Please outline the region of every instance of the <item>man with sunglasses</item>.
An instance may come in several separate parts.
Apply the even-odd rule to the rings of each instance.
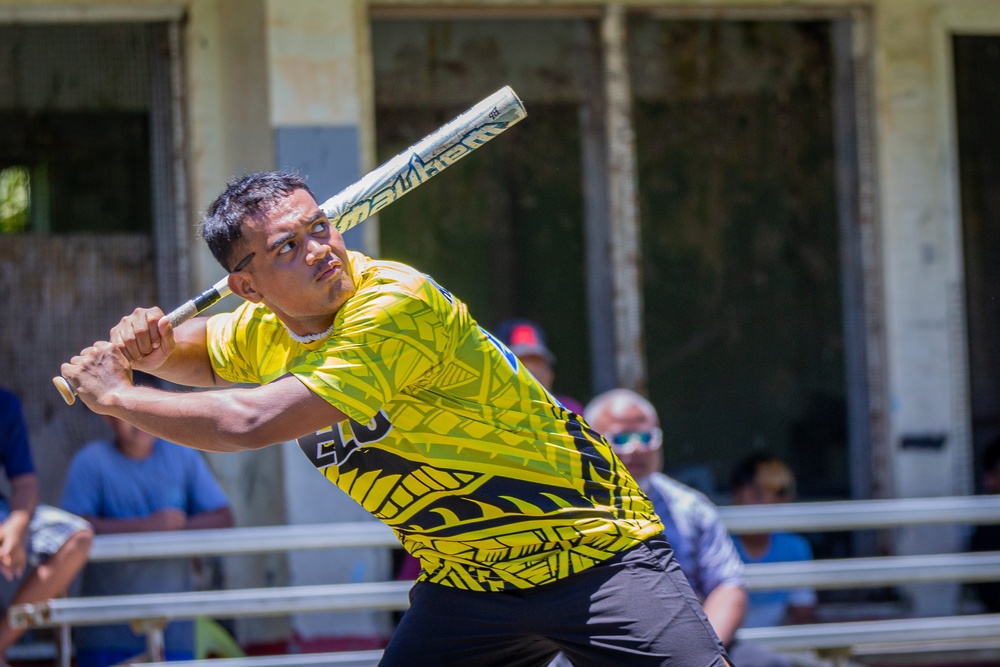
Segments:
[[[725,652],[665,542],[654,509],[606,443],[573,413],[560,406],[504,345],[478,325],[459,298],[409,266],[349,252],[301,177],[271,171],[235,179],[209,208],[201,232],[218,261],[230,272],[229,287],[246,302],[233,312],[192,320],[174,330],[160,309],[138,309],[112,329],[109,341],[96,343],[60,369],[82,400],[98,413],[115,415],[158,437],[206,451],[247,451],[294,439],[319,472],[395,531],[405,549],[420,560],[422,570],[410,594],[410,604],[384,653],[382,665],[544,666],[561,649],[579,667],[725,667]],[[215,392],[171,393],[130,383],[129,366],[181,384],[216,388]]]
[[[594,397],[584,409],[585,421],[602,434],[648,496],[664,524],[664,533],[693,589],[701,600],[708,618],[736,665],[743,667],[789,667],[793,664],[784,656],[773,653],[759,646],[735,640],[736,633],[742,623],[748,602],[742,563],[713,503],[701,493],[663,474],[663,436],[657,411],[647,399],[629,389],[614,389]]]

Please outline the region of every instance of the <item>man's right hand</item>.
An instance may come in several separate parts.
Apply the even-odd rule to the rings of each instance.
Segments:
[[[174,350],[175,344],[173,328],[161,309],[155,308],[138,308],[131,314],[125,317],[110,331],[109,341],[123,352],[133,369],[152,372],[161,366]]]

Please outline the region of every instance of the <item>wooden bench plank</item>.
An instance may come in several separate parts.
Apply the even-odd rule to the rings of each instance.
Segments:
[[[144,667],[327,667],[376,667],[383,653],[380,649],[369,651],[356,651],[265,656],[255,656],[243,658],[231,658],[213,659],[209,662],[201,661],[178,661],[146,663]]]
[[[1000,660],[1000,637],[989,639],[934,641],[923,641],[904,643],[878,644],[859,647],[852,652],[851,660],[874,667],[884,665],[900,665],[900,659],[905,658],[906,666],[993,662]]]
[[[114,560],[277,552],[311,549],[364,547],[400,547],[392,530],[377,521],[366,522],[258,527],[134,534],[100,535],[95,537],[90,557],[93,562]],[[907,525],[1000,523],[1000,496],[962,496],[954,497],[799,503],[759,506],[725,506],[718,509],[729,532],[744,533],[765,530],[787,530],[808,532],[886,528]]]
[[[399,610],[408,608],[408,594],[413,582],[405,581],[386,582],[188,592],[136,595],[103,596],[55,599],[40,603],[11,606],[8,615],[11,623],[17,627],[53,627],[63,625],[89,625],[160,619],[169,620],[205,616],[221,618],[364,609]]]
[[[201,615],[221,617],[278,615],[288,613],[356,609],[402,610],[407,608],[410,580],[349,584],[168,593],[140,596],[130,595],[55,599],[40,603],[13,606],[9,611],[10,622],[19,627],[51,627],[66,624],[73,625],[96,624],[137,620],[190,618]],[[817,588],[843,588],[946,581],[977,581],[1000,580],[1000,552],[973,553],[811,561],[792,563],[754,564],[745,566],[748,588],[755,590],[809,586]]]
[[[971,648],[988,649],[1000,645],[1000,613],[973,616],[921,618],[783,626],[772,628],[741,629],[737,634],[741,640],[759,643],[780,651],[825,650],[842,650],[850,655],[871,656],[909,653],[908,647],[922,646],[926,652],[932,645],[939,651],[955,652]],[[151,663],[150,667],[204,667],[207,663],[214,667],[279,667],[283,665],[317,667],[322,665],[362,667],[375,666],[382,651],[356,651],[351,652],[287,655],[214,660],[210,663],[196,661]]]
[[[794,562],[749,564],[744,567],[749,590],[767,590],[809,587],[820,589],[833,589],[873,587],[918,583],[1000,581],[1000,552],[979,552],[885,557],[834,559]]]
[[[811,503],[789,503],[758,506],[720,506],[719,514],[730,533],[744,534],[756,532],[789,531],[810,532],[891,528],[906,525],[961,524],[1000,524],[1000,495],[968,496],[821,502]]]
[[[844,649],[866,645],[921,641],[926,642],[962,641],[992,639],[1000,636],[1000,613],[948,617],[932,617],[867,621],[857,621],[740,629],[736,636],[742,640],[759,643],[780,651],[823,650]]]

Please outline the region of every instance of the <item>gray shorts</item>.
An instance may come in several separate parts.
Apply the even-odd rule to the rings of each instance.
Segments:
[[[727,667],[726,654],[663,536],[657,536],[610,560],[562,580],[532,589],[506,592],[472,592],[424,582],[414,585],[410,593],[410,604],[384,653],[381,667],[462,667],[545,667],[561,650],[575,667]]]
[[[84,519],[55,507],[39,503],[29,525],[28,542],[26,546],[28,562],[28,571],[42,564],[60,549],[73,534],[82,530],[92,530],[91,525]],[[23,576],[10,582],[0,575],[0,597],[5,605],[11,599],[23,580]],[[0,522],[5,521],[10,514],[10,510],[6,500],[0,500]]]

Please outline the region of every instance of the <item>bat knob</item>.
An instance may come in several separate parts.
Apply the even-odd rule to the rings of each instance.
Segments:
[[[71,405],[75,403],[76,398],[76,394],[70,386],[66,379],[60,376],[56,376],[51,380],[67,405]]]

